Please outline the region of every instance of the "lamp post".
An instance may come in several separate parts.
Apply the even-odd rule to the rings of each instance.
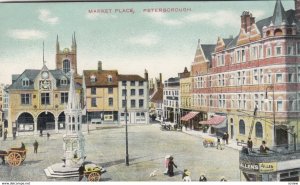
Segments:
[[[126,155],[125,162],[126,166],[129,166],[129,161],[128,146],[128,135],[127,120],[127,111],[128,113],[127,106],[127,83],[126,80],[124,84],[125,90],[125,124],[126,140]]]
[[[271,87],[273,94],[273,98],[272,96],[273,100],[273,122],[274,132],[273,130],[274,134],[274,146],[275,146],[277,142],[276,139],[276,129],[275,114],[275,101],[274,90],[275,92],[274,84],[273,84],[269,86],[267,86],[266,90],[265,99],[268,99],[267,95],[269,87],[270,89]]]

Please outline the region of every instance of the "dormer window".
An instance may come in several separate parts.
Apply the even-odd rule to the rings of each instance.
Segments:
[[[94,75],[93,74],[90,78],[91,83],[92,82],[95,82],[96,80],[96,76]]]
[[[60,84],[63,85],[67,85],[67,79],[66,78],[62,78],[60,81]]]
[[[24,87],[28,87],[29,85],[29,79],[28,78],[24,78],[22,81],[22,86]]]
[[[108,82],[112,82],[112,76],[110,75],[108,75],[107,80]]]

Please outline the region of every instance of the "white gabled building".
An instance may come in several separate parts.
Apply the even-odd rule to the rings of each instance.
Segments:
[[[142,76],[136,75],[118,75],[119,99],[118,97],[119,103],[119,122],[122,124],[126,123],[125,122],[125,110],[126,102],[125,97],[127,93],[127,95],[126,100],[127,98],[127,109],[128,113],[127,118],[127,122],[128,124],[132,124],[149,123],[149,103],[148,78],[148,74],[146,70],[145,72],[145,78],[140,77]]]

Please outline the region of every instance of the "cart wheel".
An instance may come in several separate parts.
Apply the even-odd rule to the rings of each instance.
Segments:
[[[91,181],[99,181],[100,179],[100,174],[97,172],[91,172],[88,177],[88,180]]]
[[[22,158],[20,154],[15,152],[13,152],[9,154],[8,157],[8,162],[10,166],[15,166],[13,167],[18,166],[21,164],[22,160]]]

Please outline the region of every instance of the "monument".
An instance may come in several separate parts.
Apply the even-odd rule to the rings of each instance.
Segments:
[[[44,170],[48,178],[49,177],[74,177],[78,176],[78,169],[84,161],[86,157],[85,152],[85,141],[84,137],[82,133],[82,111],[78,100],[80,96],[76,92],[75,84],[73,74],[71,70],[70,85],[68,96],[68,102],[67,106],[65,110],[65,133],[63,136],[63,148],[64,154],[62,159],[64,163],[58,163],[50,166]]]

